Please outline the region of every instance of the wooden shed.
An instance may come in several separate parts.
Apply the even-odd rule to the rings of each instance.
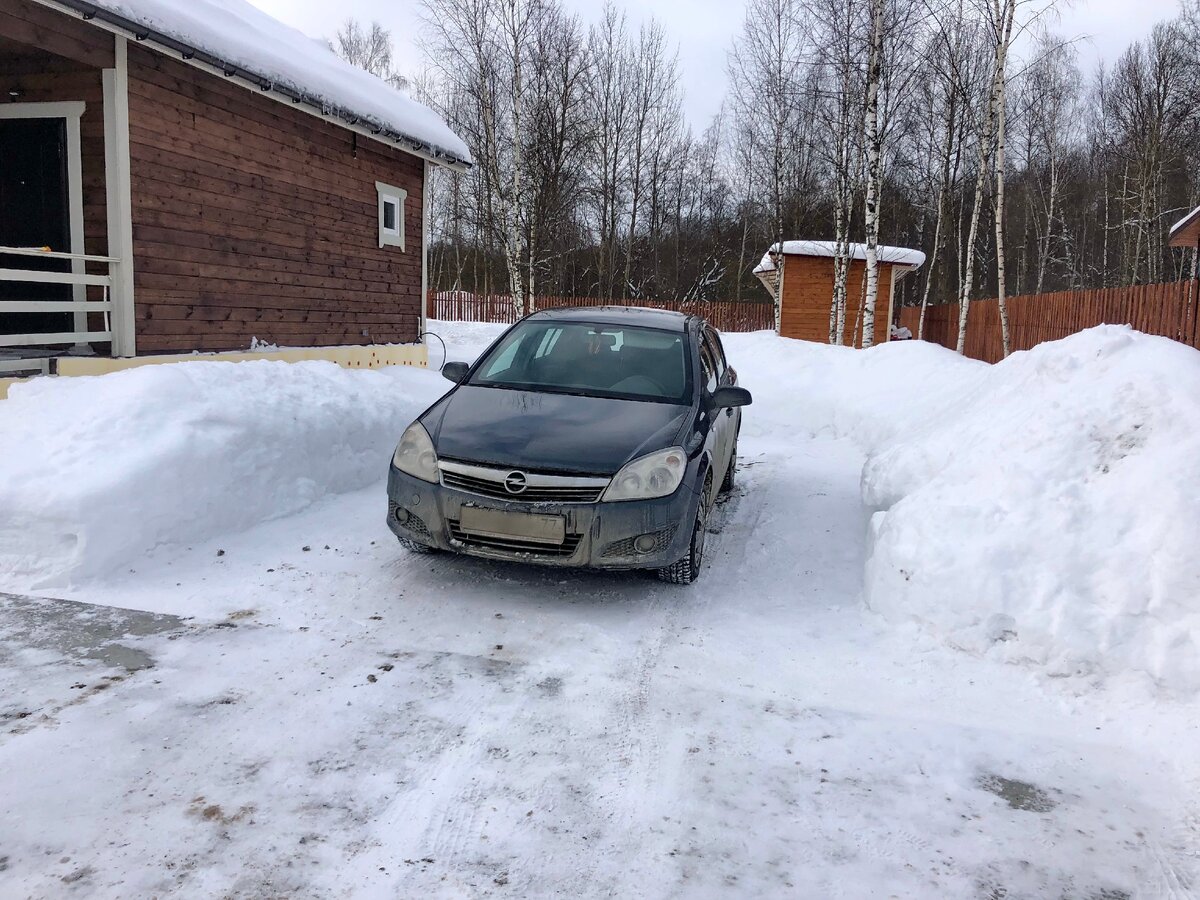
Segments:
[[[779,333],[783,336],[828,344],[830,331],[830,313],[834,288],[835,242],[798,240],[783,242],[782,254],[778,245],[772,245],[754,272],[773,297],[779,294]],[[889,341],[891,324],[894,320],[894,295],[896,282],[925,263],[925,255],[920,251],[897,247],[879,246],[879,283],[875,314],[874,343]],[[850,266],[847,281],[847,310],[843,343],[850,346],[861,346],[863,305],[866,285],[865,272],[866,246],[859,243],[850,243],[849,248]]]
[[[1169,239],[1169,247],[1191,249],[1200,252],[1200,207],[1197,207],[1186,216],[1174,224],[1170,230]]]
[[[0,374],[104,370],[98,360],[206,351],[244,351],[264,344],[295,348],[344,348],[339,359],[382,360],[419,362],[426,273],[426,182],[432,164],[462,169],[470,165],[469,150],[432,111],[242,0],[0,0]]]

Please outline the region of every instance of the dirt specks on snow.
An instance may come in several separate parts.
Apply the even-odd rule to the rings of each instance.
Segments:
[[[232,813],[228,813],[218,804],[207,802],[204,796],[197,796],[192,801],[188,809],[188,813],[204,821],[217,823],[226,826],[247,820],[253,813],[255,809],[253,805],[244,805]]]

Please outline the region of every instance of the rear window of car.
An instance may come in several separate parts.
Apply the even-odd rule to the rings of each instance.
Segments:
[[[680,404],[690,403],[692,388],[686,333],[641,327],[532,320],[513,327],[479,364],[469,383],[478,386],[552,392]]]

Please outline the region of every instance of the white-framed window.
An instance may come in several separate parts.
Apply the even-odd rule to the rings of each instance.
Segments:
[[[403,251],[405,250],[405,237],[404,210],[407,192],[400,188],[380,182],[376,182],[378,198],[378,238],[380,247],[397,246]]]

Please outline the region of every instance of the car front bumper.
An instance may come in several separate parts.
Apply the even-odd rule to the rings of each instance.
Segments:
[[[388,481],[388,525],[396,536],[442,550],[484,558],[554,566],[612,569],[653,569],[667,566],[683,557],[688,549],[700,497],[686,480],[671,496],[651,500],[583,503],[555,502],[526,503],[501,500],[414,478],[391,466]],[[470,506],[510,512],[564,517],[567,537],[562,545],[538,546],[516,539],[510,541],[489,539],[465,533],[459,525],[462,508]],[[643,535],[652,536],[652,548],[639,553],[633,542]]]

